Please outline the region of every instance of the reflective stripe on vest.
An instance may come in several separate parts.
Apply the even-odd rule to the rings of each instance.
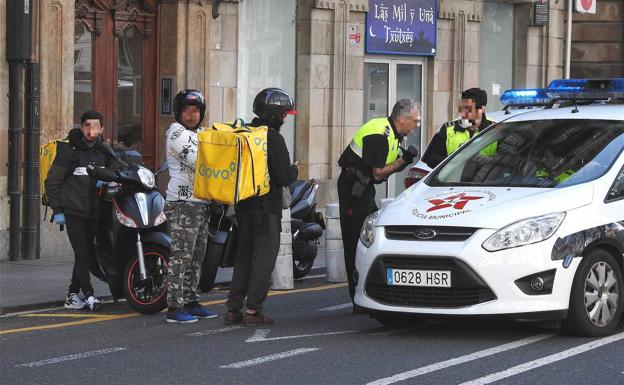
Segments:
[[[571,177],[575,172],[576,171],[570,169],[565,171],[553,178],[553,180],[559,183],[562,183]],[[540,169],[535,172],[535,176],[538,177],[550,177],[550,173],[545,169]]]
[[[368,135],[379,134],[386,136],[388,143],[388,152],[386,160],[386,165],[394,162],[399,156],[399,143],[387,118],[377,118],[369,121],[360,128],[355,135],[349,145],[351,149],[358,157],[362,158],[363,138]]]
[[[446,142],[446,146],[447,156],[451,155],[454,152],[463,144],[470,140],[470,133],[468,129],[461,131],[455,131],[455,123],[457,122],[452,122],[447,126],[446,131],[447,137]],[[493,142],[481,150],[479,154],[486,156],[491,156],[495,155],[497,146],[497,142]],[[488,122],[490,125],[496,122],[487,119]],[[477,131],[475,135],[477,135],[482,131]]]

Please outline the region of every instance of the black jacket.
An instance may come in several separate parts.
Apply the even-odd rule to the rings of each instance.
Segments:
[[[466,130],[459,125],[458,120],[453,120],[443,124],[439,131],[435,134],[422,157],[422,161],[432,168],[434,168],[438,165],[448,156],[446,147],[447,133],[447,127],[454,124],[456,132],[462,132]],[[482,131],[494,122],[488,119],[484,112],[480,126],[476,131],[471,131],[471,137],[474,136],[474,133]]]
[[[95,166],[114,167],[118,168],[120,165],[118,160],[109,155],[105,147],[111,148],[108,144],[98,139],[92,146],[87,144],[80,129],[76,128],[71,130],[68,136],[69,143],[58,142],[56,156],[50,168],[45,184],[46,193],[49,205],[53,210],[54,214],[62,212],[66,214],[74,215],[87,219],[99,218],[101,211],[96,186],[97,181],[86,174],[86,166],[90,164]]]
[[[262,196],[249,198],[240,202],[236,206],[237,209],[252,209],[261,210],[269,213],[276,214],[281,217],[282,207],[282,188],[291,184],[297,179],[298,172],[298,168],[291,163],[288,150],[284,139],[279,131],[269,126],[267,133],[267,154],[268,168],[270,180],[270,192]],[[268,126],[267,123],[258,118],[254,118],[250,124],[255,127],[262,126]]]

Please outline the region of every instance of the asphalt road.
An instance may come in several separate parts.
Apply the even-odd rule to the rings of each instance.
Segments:
[[[430,321],[423,325],[409,328],[386,328],[364,315],[352,314],[345,285],[327,284],[319,278],[298,283],[295,291],[274,293],[267,301],[267,313],[277,319],[276,325],[266,328],[226,327],[221,318],[190,324],[166,324],[163,315],[145,316],[132,313],[125,303],[107,304],[97,313],[59,309],[33,311],[0,317],[0,381],[4,384],[175,384],[189,383],[224,384],[483,384],[624,384],[624,323],[612,337],[595,339],[564,336],[555,330],[506,321]],[[213,310],[223,313],[224,291],[203,295],[202,300]]]

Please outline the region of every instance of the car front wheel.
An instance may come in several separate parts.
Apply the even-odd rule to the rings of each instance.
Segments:
[[[624,285],[621,268],[613,256],[607,251],[600,249],[595,249],[584,257],[577,271],[572,287],[570,305],[567,319],[563,323],[564,330],[571,334],[586,336],[602,336],[610,334],[617,326],[621,318],[624,298],[622,292]]]

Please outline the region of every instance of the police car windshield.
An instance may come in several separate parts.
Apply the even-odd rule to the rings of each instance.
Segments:
[[[547,120],[499,123],[480,134],[452,155],[448,161],[428,178],[425,183],[431,186],[462,186],[542,187],[547,188],[568,186],[588,182],[605,174],[624,148],[624,122],[592,119],[570,119],[566,120]]]

